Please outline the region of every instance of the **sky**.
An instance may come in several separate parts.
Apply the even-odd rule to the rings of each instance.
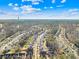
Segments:
[[[19,15],[20,19],[79,19],[79,0],[0,0],[0,19],[17,19]]]

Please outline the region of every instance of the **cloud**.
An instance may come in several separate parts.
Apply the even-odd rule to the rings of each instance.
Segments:
[[[55,3],[55,0],[52,0],[52,3]]]
[[[41,3],[39,2],[32,2],[33,5],[37,5]]]
[[[33,6],[30,5],[24,5],[20,7],[22,10],[27,10]]]
[[[43,0],[22,0],[22,2],[24,2],[28,1],[26,2],[31,1],[33,5],[37,5],[41,3],[39,2],[43,2]]]
[[[73,16],[69,16],[61,15],[61,12],[59,16],[58,14],[54,15],[54,12],[52,15],[52,12],[50,16],[50,14],[46,15],[48,13],[40,13],[38,14],[28,14],[30,15],[27,14],[26,13],[24,17],[22,14],[21,19],[49,19],[47,20],[52,19],[79,19],[79,17],[78,16],[74,16],[73,18]],[[62,11],[62,13],[63,13],[63,12]],[[31,18],[31,16],[32,16],[32,17]]]
[[[61,0],[61,3],[65,3],[67,1],[65,0]]]
[[[15,5],[14,3],[14,6],[18,6],[17,2]]]
[[[45,9],[47,9],[46,5],[44,8]]]
[[[28,11],[24,10],[20,13],[25,14],[32,13],[34,11]]]
[[[30,13],[37,11],[41,11],[41,9],[39,8],[34,8],[30,5],[25,5],[21,6],[22,12],[22,14],[25,13],[23,14]]]
[[[41,4],[39,3],[44,1],[42,0],[33,0],[30,2],[33,2],[31,3],[35,5],[39,4]]]
[[[10,3],[9,2],[9,6],[12,6],[13,10],[17,11],[19,14],[18,10],[19,11],[22,11],[19,13],[24,13],[24,14],[27,13],[31,13],[36,11],[40,11],[42,9],[38,8],[33,8],[32,5],[24,5],[18,6],[17,2],[16,4]],[[33,4],[38,4],[40,2],[33,2]],[[33,0],[35,1],[37,0],[35,0]],[[31,0],[29,0],[29,1],[30,1]],[[41,0],[38,0],[39,1]]]
[[[79,11],[79,9],[73,8],[75,9],[70,9],[67,11],[72,12]]]
[[[18,6],[18,4],[17,3],[13,4],[14,3],[9,3],[8,6],[15,7],[13,6]]]
[[[13,7],[13,10],[18,11],[19,9],[19,7]]]
[[[13,3],[9,3],[8,6],[13,6]]]
[[[75,15],[79,14],[79,12],[72,12],[71,15]]]
[[[63,17],[72,18],[77,18],[75,17],[79,18],[78,15],[79,17],[79,9],[68,9],[63,11],[62,11],[60,15]]]
[[[77,11],[77,13],[76,12],[72,13],[72,16],[71,13],[69,13],[69,10],[71,10],[72,9],[64,10],[64,11],[62,11],[59,13],[57,12],[57,15],[56,12],[54,12],[52,11],[49,15],[46,10],[46,12],[44,11],[44,12],[41,11],[41,12],[31,13],[31,12],[35,12],[36,10],[40,10],[40,9],[36,9],[35,11],[27,11],[27,10],[24,10],[22,11],[22,15],[20,15],[20,19],[79,19],[78,15],[79,16],[79,12]],[[14,19],[14,18],[17,19],[17,15],[16,12],[7,12],[7,11],[0,10],[0,13],[3,13],[0,15],[0,18],[3,18],[3,19]],[[30,13],[29,15],[27,13]],[[30,6],[31,8],[33,7]],[[52,14],[52,13],[54,13]],[[2,15],[3,14],[3,15]],[[76,15],[75,14],[76,14]],[[75,15],[75,16],[74,15]],[[74,16],[74,17],[73,16]]]
[[[18,11],[19,9],[18,4],[17,3],[13,4],[14,3],[10,3],[7,5],[13,8],[13,10]]]
[[[0,15],[0,19],[17,19],[17,15],[16,12],[13,12],[1,11],[5,13],[1,14]]]
[[[22,0],[22,2],[28,1],[26,0]]]
[[[2,10],[0,10],[0,16],[16,16],[16,13],[14,12],[9,12]]]
[[[53,8],[51,5],[50,8]]]
[[[42,2],[44,0],[22,0],[22,2],[28,1],[35,2]]]
[[[79,9],[70,9],[68,10],[69,14],[73,16],[73,15],[76,16],[74,15],[79,15]]]
[[[44,9],[48,9],[48,8],[52,9],[53,7],[54,6],[46,7],[45,5]]]
[[[1,10],[0,11],[0,15],[5,15],[7,13],[5,11]]]
[[[28,10],[24,10],[20,13],[25,14],[32,13],[38,11],[42,10],[41,9],[31,8]]]

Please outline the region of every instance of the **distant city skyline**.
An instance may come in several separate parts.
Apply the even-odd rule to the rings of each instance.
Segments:
[[[20,19],[79,19],[79,0],[0,0],[0,19],[17,19],[19,15]]]

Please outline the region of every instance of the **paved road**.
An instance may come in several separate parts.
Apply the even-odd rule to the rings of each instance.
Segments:
[[[59,36],[56,36],[56,39],[59,44],[59,45],[61,49],[63,45],[63,48],[65,48],[69,49],[69,52],[74,54],[76,58],[77,59],[79,59],[79,56],[77,55],[77,51],[73,49],[74,45],[68,41],[68,40],[65,35],[65,28],[62,28],[61,26],[58,28],[62,30],[61,31],[59,29],[58,32],[57,33],[60,31],[60,33]],[[76,47],[75,49],[77,49]]]
[[[3,46],[0,47],[0,51],[2,51],[6,49],[4,48],[9,48],[9,49],[13,47],[11,45],[15,44],[19,42],[19,38],[20,40],[21,38],[22,37],[26,34],[24,33],[23,33],[17,36],[11,41]]]
[[[46,48],[43,46],[43,42],[42,42],[44,39],[44,37],[46,33],[46,31],[44,32],[40,35],[38,37],[33,47],[34,51],[34,59],[40,59],[40,49],[42,48]],[[49,59],[48,56],[47,57],[46,55],[47,59]],[[41,44],[41,48],[40,46]],[[41,42],[41,40],[42,40],[42,41]]]

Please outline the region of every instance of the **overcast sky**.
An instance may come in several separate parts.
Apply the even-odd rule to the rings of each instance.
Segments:
[[[17,19],[17,16],[20,16],[21,19],[79,19],[79,0],[0,0],[0,19]]]

